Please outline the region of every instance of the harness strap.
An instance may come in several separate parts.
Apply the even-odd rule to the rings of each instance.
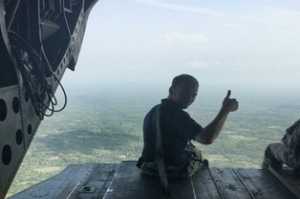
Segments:
[[[155,115],[156,121],[155,119],[156,134],[156,138],[155,151],[156,149],[155,157],[155,161],[158,167],[158,172],[160,180],[163,190],[166,195],[170,195],[168,179],[167,176],[165,163],[164,158],[164,152],[162,144],[162,138],[160,122],[160,105],[158,105],[155,109]]]

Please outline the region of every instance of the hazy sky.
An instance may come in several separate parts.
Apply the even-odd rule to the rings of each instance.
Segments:
[[[85,37],[76,71],[75,73],[68,71],[64,80],[66,85],[98,86],[105,85],[167,85],[173,76],[182,73],[189,73],[194,75],[199,79],[200,84],[227,87],[238,87],[242,88],[257,87],[277,89],[287,88],[300,90],[300,0],[280,0],[276,1],[268,0],[228,0],[224,1],[188,0],[99,0],[90,15]]]

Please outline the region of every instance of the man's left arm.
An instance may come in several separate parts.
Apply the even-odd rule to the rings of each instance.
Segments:
[[[231,93],[230,89],[225,98],[224,98],[222,106],[219,112],[213,121],[203,129],[203,131],[196,136],[195,140],[203,144],[210,144],[217,138],[221,131],[223,127],[229,113],[238,110],[239,105],[237,100],[233,98],[230,98]]]

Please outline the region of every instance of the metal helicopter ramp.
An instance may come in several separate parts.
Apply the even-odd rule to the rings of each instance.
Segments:
[[[63,172],[52,178],[19,193],[9,199],[103,199],[156,199],[165,198],[162,192],[158,179],[143,176],[135,166],[136,162],[132,161],[126,161],[119,164],[99,164],[69,165]],[[191,179],[182,181],[170,182],[169,187],[171,194],[171,199],[295,199],[299,198],[300,180],[293,179],[292,177],[282,178],[282,174],[278,173],[279,177],[266,170],[259,169],[219,168],[203,168]]]

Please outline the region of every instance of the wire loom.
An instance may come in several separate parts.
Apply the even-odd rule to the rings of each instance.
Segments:
[[[52,116],[56,112],[60,112],[64,110],[67,104],[67,95],[64,88],[59,79],[54,72],[52,67],[47,58],[42,48],[39,53],[21,36],[17,33],[9,30],[9,37],[11,42],[13,53],[15,53],[17,69],[20,71],[23,79],[26,95],[30,98],[35,111],[39,118],[42,120],[45,116],[48,117]],[[62,107],[56,108],[59,104],[57,99],[55,95],[55,91],[52,86],[48,79],[52,77],[57,82],[59,86],[62,90],[64,98],[64,102]]]

